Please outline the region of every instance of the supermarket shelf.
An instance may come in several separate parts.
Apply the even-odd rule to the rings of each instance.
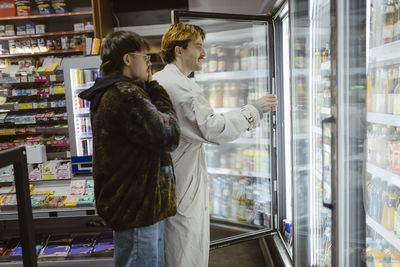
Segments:
[[[383,124],[400,127],[400,115],[396,115],[381,113],[377,113],[367,112],[367,121],[373,123]]]
[[[64,159],[69,158],[71,157],[70,152],[71,151],[65,151],[63,152],[50,152],[46,153],[47,157],[48,160],[57,159]]]
[[[68,135],[69,131],[68,132],[68,128],[57,128],[51,127],[53,128],[37,128],[35,129],[37,134],[53,134]]]
[[[28,20],[35,19],[47,18],[62,17],[77,16],[81,16],[92,15],[92,11],[82,11],[80,12],[71,12],[59,14],[38,15],[22,16],[21,16],[1,17],[0,20],[23,20],[30,19]]]
[[[57,218],[73,217],[94,216],[98,215],[94,207],[87,207],[81,208],[75,207],[73,208],[67,208],[45,209],[34,209],[32,213],[34,219]],[[0,213],[2,220],[18,220],[18,215],[17,211],[1,211]]]
[[[257,172],[251,171],[242,171],[229,169],[217,168],[208,168],[208,173],[213,174],[229,175],[238,176],[248,176],[253,177],[270,178],[270,174],[268,173]]]
[[[263,145],[269,145],[270,143],[271,142],[267,139],[253,138],[240,138],[231,142],[231,143],[240,144],[246,144]]]
[[[44,55],[59,54],[65,54],[78,53],[82,53],[83,51],[83,49],[69,49],[67,50],[55,50],[43,52],[34,53],[30,53],[12,54],[4,54],[0,55],[0,58],[11,58],[15,57],[34,56]]]
[[[52,82],[64,82],[63,75],[47,75],[45,76],[36,76],[10,77],[2,78],[0,79],[0,83],[5,84],[9,84],[28,83],[41,83],[49,81]]]
[[[369,49],[369,62],[372,63],[374,62],[379,63],[386,63],[390,64],[393,60],[398,61],[400,60],[400,41],[396,41],[394,42],[388,43],[381,46]]]
[[[367,171],[370,173],[380,177],[382,179],[388,182],[388,184],[396,185],[396,186],[400,187],[400,176],[393,173],[389,171],[370,163],[367,163]]]
[[[266,78],[268,74],[268,70],[264,69],[259,69],[261,70],[240,71],[218,72],[210,73],[196,74],[195,77],[196,82],[205,82],[219,80],[217,81],[234,80],[252,79],[261,78]]]
[[[392,232],[383,227],[383,226],[371,218],[372,217],[367,216],[366,221],[368,226],[369,226],[375,231],[382,237],[398,250],[400,250],[400,239]]]
[[[95,31],[91,30],[86,30],[82,31],[71,31],[53,32],[48,33],[32,34],[19,35],[7,36],[0,36],[0,40],[16,39],[25,38],[39,37],[48,36],[55,36],[68,35],[83,34],[88,33],[92,33]]]
[[[24,107],[21,107],[21,103],[17,104],[10,104],[0,105],[0,112],[20,111],[25,111],[36,110],[45,109],[62,108],[66,108],[66,106],[62,106],[54,107],[51,106],[51,102],[46,104],[50,104],[50,106],[43,107],[33,107],[35,106],[34,104],[37,106],[37,103],[26,103],[24,104],[32,104],[32,107],[28,106]]]
[[[101,267],[105,267],[114,266],[113,259],[112,257],[83,257],[79,259],[63,260],[51,260],[47,259],[44,261],[38,260],[38,266],[74,266]],[[22,261],[1,261],[0,266],[4,266],[23,267],[23,265]]]

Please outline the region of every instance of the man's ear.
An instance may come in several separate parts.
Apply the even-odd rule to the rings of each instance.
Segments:
[[[175,46],[174,50],[175,52],[175,56],[182,56],[183,48],[179,46]]]
[[[129,65],[130,64],[132,59],[127,52],[123,57],[123,61],[125,65]]]

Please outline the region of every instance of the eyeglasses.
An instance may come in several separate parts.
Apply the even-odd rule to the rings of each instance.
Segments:
[[[151,56],[149,55],[144,54],[135,52],[131,52],[127,54],[133,54],[137,55],[142,56],[144,57],[146,62],[149,63],[151,58]]]

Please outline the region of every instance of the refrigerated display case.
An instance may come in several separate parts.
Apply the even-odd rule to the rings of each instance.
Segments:
[[[252,131],[248,131],[235,141],[222,145],[206,144],[207,168],[208,166],[211,231],[211,249],[219,244],[221,236],[227,238],[234,243],[255,233],[260,234],[276,233],[281,243],[281,236],[277,233],[280,226],[278,219],[278,202],[277,198],[278,186],[277,177],[276,112],[265,113],[258,128]],[[209,102],[216,113],[223,113],[253,102],[263,95],[276,92],[275,86],[274,47],[272,18],[268,16],[255,16],[179,11],[174,11],[173,16],[174,22],[182,22],[198,25],[206,31],[206,37],[203,46],[206,52],[202,70],[194,73],[190,76],[202,89],[203,95]],[[217,228],[219,232],[226,230],[226,235],[214,234]],[[290,256],[286,247],[282,246],[285,253],[290,262]],[[228,231],[234,229],[239,231]]]
[[[400,262],[400,178],[399,174],[400,136],[400,56],[399,52],[400,46],[400,9],[398,1],[377,1],[373,0],[368,2],[367,30],[368,34],[367,71],[367,96],[366,100],[367,110],[367,163],[366,167],[367,173],[365,180],[367,197],[366,202],[366,221],[367,225],[366,250],[367,261],[373,264],[390,264],[394,266]]]
[[[90,118],[90,102],[82,99],[78,97],[78,94],[91,87],[94,83],[97,77],[101,77],[99,69],[101,61],[99,56],[89,56],[91,57],[75,58],[71,58],[63,60],[63,66],[65,78],[66,96],[68,118],[68,122],[70,138],[71,156],[91,156],[93,151],[92,147],[93,143],[92,136],[92,130]]]
[[[365,4],[361,1],[303,1],[295,0],[290,2],[290,49],[292,117],[292,146],[293,212],[294,242],[293,250],[295,266],[363,266],[365,243],[365,219],[363,185],[365,167],[365,153],[364,148],[365,130]]]

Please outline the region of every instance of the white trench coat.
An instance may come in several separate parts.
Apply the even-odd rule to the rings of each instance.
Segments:
[[[177,206],[178,210],[176,215],[165,220],[165,251],[167,267],[203,267],[208,266],[210,236],[209,231],[209,213],[208,209],[209,197],[207,182],[207,170],[204,143],[221,144],[236,140],[243,132],[255,128],[260,122],[260,111],[254,105],[247,105],[237,110],[219,114],[215,113],[206,99],[202,96],[200,87],[186,76],[173,64],[168,64],[163,70],[155,74],[153,78],[163,86],[169,94],[176,112],[181,129],[181,136],[179,146],[172,154],[176,180]]]

